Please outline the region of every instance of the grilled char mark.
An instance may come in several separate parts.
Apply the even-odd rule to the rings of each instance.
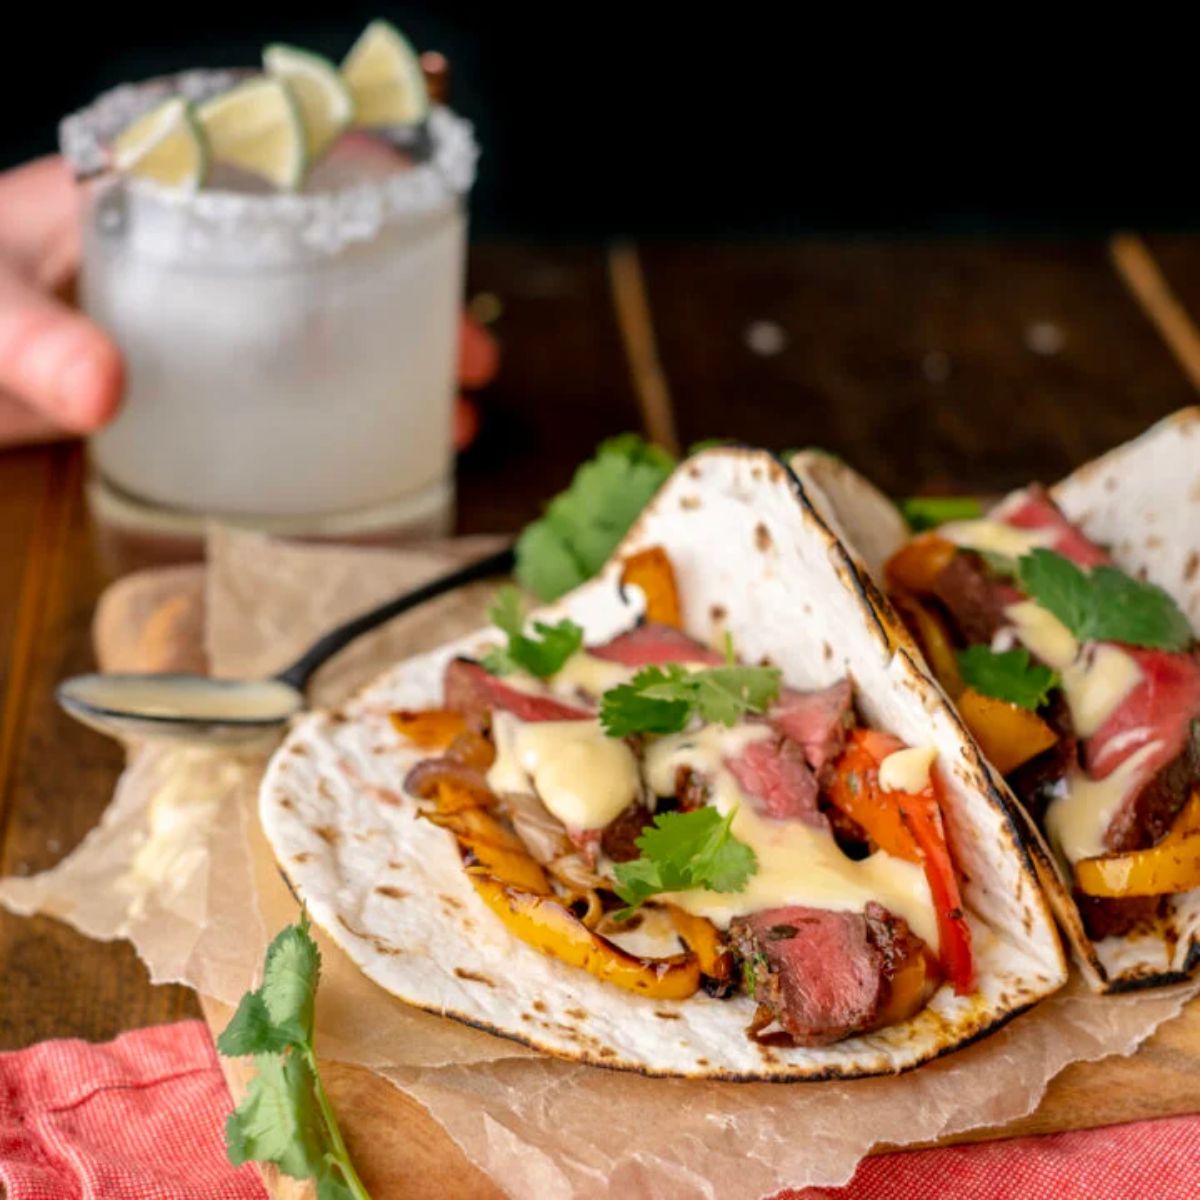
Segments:
[[[925,952],[924,942],[909,930],[906,922],[872,901],[861,914],[795,906],[768,910],[734,920],[729,933],[741,960],[747,989],[797,1046],[823,1046],[875,1028],[891,997],[891,981],[910,960]]]

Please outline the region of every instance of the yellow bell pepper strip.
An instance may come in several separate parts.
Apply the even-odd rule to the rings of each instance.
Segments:
[[[1193,791],[1172,828],[1156,845],[1144,849],[1084,859],[1075,864],[1076,886],[1087,895],[1106,898],[1146,897],[1178,893],[1200,888],[1200,790]]]
[[[936,958],[929,950],[907,958],[891,978],[889,996],[879,1013],[874,1028],[886,1028],[907,1020],[925,1007],[941,980],[941,968]]]
[[[553,897],[530,894],[488,876],[472,874],[471,881],[479,895],[511,932],[542,953],[586,970],[598,978],[635,993],[659,999],[684,999],[694,994],[700,986],[700,967],[696,954],[688,953],[658,959],[640,957],[627,952],[586,926]]]
[[[689,913],[676,905],[666,904],[665,907],[677,933],[691,952],[697,957],[702,975],[717,982],[726,983],[732,977],[734,963],[733,956],[720,933],[709,919]]]
[[[904,745],[900,740],[884,733],[860,728],[850,731],[845,749],[834,765],[834,779],[828,791],[831,801],[861,826],[878,848],[909,861],[922,863],[930,891],[938,924],[941,967],[958,994],[968,994],[973,984],[973,961],[970,929],[965,917],[958,882],[944,832],[935,780],[919,794],[883,790],[878,781],[878,769],[884,758]]]
[[[952,700],[962,692],[964,687],[957,661],[957,654],[950,634],[942,618],[914,594],[900,588],[889,593],[889,598],[906,626],[917,642],[939,683]]]
[[[389,720],[396,732],[422,749],[433,750],[445,750],[466,728],[466,721],[462,714],[451,710],[439,709],[422,710],[400,710],[389,713]]]
[[[919,595],[932,593],[937,578],[958,552],[958,546],[935,533],[923,533],[908,542],[889,559],[884,568],[885,576],[890,588],[902,589]]]
[[[682,999],[693,994],[700,985],[700,962],[695,951],[659,959],[634,956],[591,929],[554,894],[547,876],[516,835],[492,815],[471,790],[443,781],[434,795],[435,809],[422,815],[454,834],[469,879],[479,895],[514,934],[543,953],[582,968],[601,979],[637,993],[661,999]]]
[[[648,621],[678,629],[682,627],[682,614],[678,588],[673,567],[665,550],[660,546],[653,546],[634,554],[624,561],[620,581],[622,587],[633,585],[642,591],[646,600],[645,616]]]
[[[972,688],[965,688],[955,700],[960,715],[988,759],[998,772],[1006,776],[1031,759],[1056,744],[1058,737],[1052,727],[1033,712],[1016,704],[980,693]]]

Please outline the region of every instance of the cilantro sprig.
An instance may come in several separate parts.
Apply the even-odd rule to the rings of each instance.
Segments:
[[[521,670],[542,679],[556,673],[571,656],[582,647],[583,629],[567,618],[552,625],[535,621],[533,627],[536,637],[524,633],[524,618],[520,594],[515,587],[505,587],[499,592],[489,614],[490,619],[508,636],[507,646],[490,651],[483,659],[483,667],[493,674],[502,675]]]
[[[695,713],[705,722],[732,726],[748,712],[762,713],[779,694],[782,674],[778,668],[739,666],[732,661],[732,647],[727,647],[728,663],[691,672],[679,664],[643,667],[629,682],[605,691],[601,701],[600,721],[610,737],[622,737],[637,733],[669,734],[683,730]]]
[[[543,517],[525,528],[516,545],[516,572],[519,582],[544,601],[555,599],[597,573],[639,514],[677,464],[673,455],[648,443],[637,434],[629,433],[602,442],[593,458],[578,468],[568,488],[551,501]]]
[[[622,920],[652,895],[700,887],[717,892],[741,892],[757,869],[757,859],[753,849],[733,836],[731,827],[736,808],[723,817],[714,807],[705,806],[689,812],[670,812],[657,815],[652,826],[644,831],[634,842],[642,854],[638,859],[614,865],[617,895],[629,906],[616,915]]]
[[[248,1161],[274,1163],[288,1177],[315,1180],[318,1200],[370,1200],[352,1164],[327,1095],[319,1077],[314,1046],[314,1006],[320,970],[320,952],[310,934],[306,911],[299,924],[287,927],[277,935],[266,952],[262,987],[244,995],[231,1021],[216,1043],[220,1053],[228,1057],[254,1056],[256,1071],[243,1100],[229,1116],[226,1127],[227,1154],[234,1167]]]
[[[1060,685],[1060,678],[1054,670],[1032,660],[1028,651],[1022,646],[998,653],[985,645],[972,645],[958,655],[958,664],[963,680],[968,686],[985,695],[1006,701],[1034,711],[1047,702],[1050,690]]]
[[[1102,565],[1087,571],[1055,551],[1039,548],[1020,558],[1016,567],[1021,588],[1040,605],[1050,611],[1080,641],[1114,641],[1146,648],[1176,651],[1187,649],[1194,637],[1189,621],[1166,591],[1151,583],[1132,578],[1114,567]]]

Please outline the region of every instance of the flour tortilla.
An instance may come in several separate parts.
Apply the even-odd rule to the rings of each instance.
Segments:
[[[943,985],[925,1010],[906,1023],[820,1049],[759,1046],[745,1032],[755,1008],[749,997],[717,1001],[702,993],[680,1002],[639,997],[539,953],[510,933],[473,892],[450,834],[417,817],[417,804],[401,790],[407,769],[423,755],[394,733],[386,717],[389,709],[439,705],[443,668],[454,655],[477,652],[498,639],[489,629],[393,667],[342,710],[302,717],[270,764],[261,793],[261,819],[281,866],[316,920],[373,981],[412,1005],[450,1016],[564,1058],[651,1074],[741,1080],[812,1080],[890,1073],[910,1068],[979,1038],[1063,985],[1067,969],[1020,825],[990,783],[986,767],[950,708],[902,643],[897,623],[806,500],[793,475],[768,453],[721,447],[689,459],[667,482],[601,575],[541,614],[551,621],[567,614],[583,626],[592,644],[632,627],[641,602],[636,591],[620,595],[618,558],[650,545],[664,545],[678,574],[687,633],[709,643],[729,631],[745,661],[773,660],[791,686],[818,689],[850,673],[863,718],[913,744],[934,744],[947,797],[947,827],[962,872],[977,956],[978,990],[961,999]],[[674,938],[654,952],[678,951]]]
[[[1069,518],[1090,538],[1109,549],[1116,564],[1131,574],[1144,576],[1167,590],[1200,631],[1200,408],[1190,407],[1164,419],[1138,438],[1085,465],[1052,488],[1051,494]],[[1103,992],[1164,985],[1187,977],[1200,961],[1200,890],[1171,897],[1161,931],[1094,942],[1087,937],[1065,873],[1031,820],[1025,817],[1030,832],[1030,843],[1052,904],[1090,986]],[[847,464],[820,452],[806,451],[792,461],[812,503],[847,546],[853,546],[862,567],[879,581],[887,558],[911,536],[893,503]],[[998,774],[995,783],[1017,804]]]

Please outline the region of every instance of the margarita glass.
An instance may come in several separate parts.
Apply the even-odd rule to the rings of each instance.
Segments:
[[[235,86],[240,76],[230,72],[193,72],[114,90],[63,123],[62,148],[86,182],[80,295],[84,309],[116,338],[128,365],[125,402],[115,422],[91,439],[91,460],[108,507],[144,522],[157,511],[169,527],[214,515],[284,532],[321,535],[435,532],[448,527],[453,497],[452,419],[466,229],[465,198],[473,181],[476,150],[469,124],[436,106],[403,149],[375,133],[356,131],[342,136],[294,192],[277,191],[238,171],[219,168],[204,189],[173,188],[144,177],[104,169],[108,146],[121,129],[174,94],[200,103]]]

